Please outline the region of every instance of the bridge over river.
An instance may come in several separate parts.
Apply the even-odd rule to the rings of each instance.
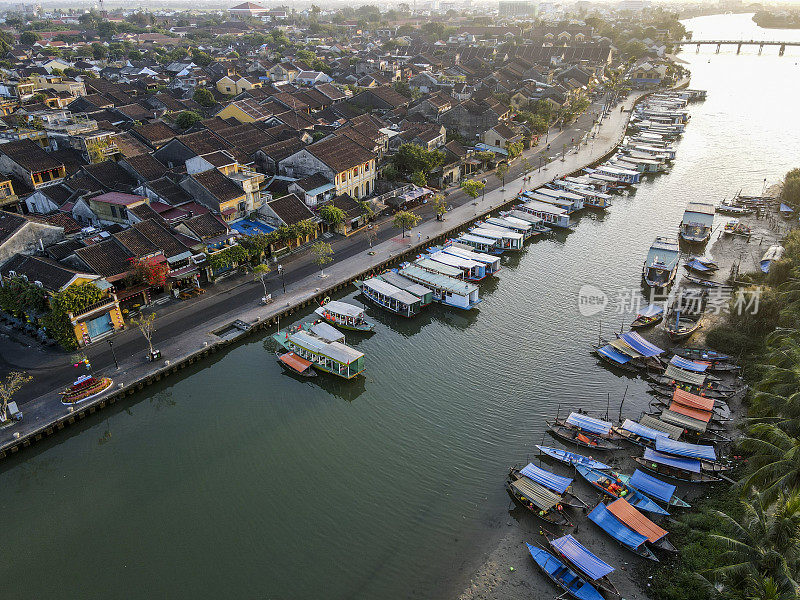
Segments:
[[[679,41],[665,42],[674,46],[679,46],[696,45],[698,53],[702,45],[715,45],[718,54],[722,45],[737,45],[737,55],[741,52],[742,46],[758,46],[759,54],[761,54],[765,46],[779,46],[779,55],[783,56],[787,46],[800,46],[800,41],[779,41],[757,40],[683,40]]]

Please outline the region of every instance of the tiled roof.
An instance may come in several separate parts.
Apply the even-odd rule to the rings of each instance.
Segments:
[[[240,198],[244,195],[244,191],[230,179],[216,169],[211,169],[207,171],[193,174],[190,176],[207,190],[221,203]]]
[[[190,201],[192,198],[190,194],[171,180],[167,178],[161,178],[156,180],[148,182],[147,186],[160,197],[170,204],[175,205]]]
[[[277,162],[278,162],[294,154],[306,145],[298,138],[289,139],[273,143],[263,147],[260,150],[268,157]]]
[[[140,154],[142,155],[128,157],[124,160],[133,168],[133,170],[148,182],[164,176],[169,169],[150,154]]]
[[[0,245],[4,243],[13,235],[27,223],[27,220],[23,217],[14,213],[4,211],[0,211]]]
[[[75,250],[75,254],[91,269],[96,273],[107,278],[119,276],[129,271],[133,254],[114,239],[110,239]]]
[[[92,198],[92,201],[125,206],[127,206],[147,199],[145,197],[141,196],[116,192],[108,192]]]
[[[350,169],[375,158],[374,154],[346,136],[338,136],[312,144],[306,148],[309,152],[332,169],[337,173]]]
[[[130,228],[121,232],[114,234],[114,238],[132,253],[138,257],[155,254],[161,249],[136,228]]]
[[[96,163],[82,166],[83,171],[101,183],[104,187],[112,189],[129,188],[136,185],[137,181],[123,168],[119,164],[112,160],[108,160],[101,163]]]
[[[175,137],[175,132],[167,125],[161,121],[157,121],[152,123],[139,125],[130,130],[139,137],[155,147]]]
[[[170,232],[170,231],[155,219],[148,219],[133,226],[134,228],[162,250],[165,256],[170,257],[176,256],[187,251],[186,246],[178,241]]]
[[[8,277],[10,271],[15,272],[17,276],[25,275],[29,282],[40,282],[44,288],[52,292],[58,292],[73,279],[78,272],[67,268],[49,259],[19,254],[15,254],[1,266],[0,272],[4,277]]]
[[[34,173],[59,168],[63,165],[30,139],[21,139],[0,145],[0,154],[4,154],[29,172]]]
[[[213,215],[209,213],[200,215],[187,220],[182,223],[199,238],[202,240],[212,239],[224,235],[229,232],[229,227],[223,223]]]
[[[81,225],[76,222],[71,216],[63,212],[55,212],[47,215],[29,215],[29,218],[34,221],[44,223],[58,227],[62,227],[66,236],[81,231]]]
[[[294,193],[268,202],[268,205],[282,221],[288,225],[296,224],[304,220],[313,218],[314,214],[310,211],[303,201],[298,198]]]

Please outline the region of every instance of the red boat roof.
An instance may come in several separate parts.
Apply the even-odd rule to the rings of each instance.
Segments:
[[[280,361],[290,368],[300,373],[301,373],[311,367],[312,363],[309,361],[300,357],[293,352],[289,352],[278,357]]]

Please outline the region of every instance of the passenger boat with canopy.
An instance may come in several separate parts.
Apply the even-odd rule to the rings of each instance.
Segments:
[[[431,260],[438,262],[450,267],[456,268],[461,270],[465,279],[472,281],[482,281],[486,276],[486,268],[485,263],[457,256],[441,251],[434,251],[429,254]]]
[[[677,552],[676,548],[667,540],[668,531],[655,524],[622,497],[610,503],[606,506],[609,512],[622,523],[634,531],[647,537],[647,541],[652,547],[669,552]]]
[[[421,309],[433,303],[433,291],[402,276],[391,270],[387,270],[378,275],[377,279],[385,282],[397,288],[407,292],[419,298],[419,303]]]
[[[515,466],[510,469],[509,474],[509,478],[516,481],[522,477],[526,477],[532,481],[541,485],[553,492],[560,495],[562,504],[572,508],[581,509],[588,508],[587,504],[575,494],[572,488],[572,479],[567,477],[560,476],[535,465],[530,463],[524,467]]]
[[[346,379],[351,379],[361,374],[365,370],[364,359],[364,354],[346,345],[338,340],[343,338],[342,334],[325,323],[318,323],[307,328],[299,326],[286,331],[273,334],[273,339],[286,350],[312,363],[314,368]]]
[[[409,318],[419,313],[421,309],[421,302],[420,297],[389,283],[378,277],[353,282],[365,298],[377,306],[398,315]]]
[[[588,457],[562,449],[539,445],[535,447],[542,453],[561,462],[571,465],[582,465],[601,470],[610,469],[610,466],[594,459],[592,457]]]
[[[634,506],[642,510],[662,515],[668,515],[669,513],[648,497],[629,484],[625,483],[615,471],[608,472],[600,471],[576,464],[576,469],[581,476],[596,489],[612,498],[624,498]]]
[[[677,457],[646,448],[643,456],[632,457],[636,462],[645,469],[655,474],[680,481],[695,483],[708,483],[719,482],[720,478],[702,471],[700,461],[694,459]]]
[[[689,202],[684,213],[679,232],[680,238],[687,242],[694,243],[706,243],[710,237],[712,230],[715,211],[715,207],[713,204],[700,202]]]
[[[639,329],[653,326],[661,322],[663,318],[664,309],[662,305],[654,304],[650,304],[641,311],[630,325],[630,329]]]
[[[677,241],[673,238],[658,236],[651,246],[643,266],[642,277],[646,284],[653,288],[662,289],[671,285],[674,280],[678,267],[680,252]]]
[[[330,324],[344,329],[362,332],[374,332],[375,324],[366,320],[364,309],[349,303],[333,300],[328,300],[313,311],[325,321]]]
[[[496,274],[500,269],[500,257],[493,255],[474,251],[471,246],[461,244],[453,240],[449,240],[440,248],[442,252],[477,262],[483,263],[486,274]]]
[[[648,537],[637,532],[620,521],[609,511],[605,504],[601,502],[588,514],[588,518],[613,539],[624,548],[643,558],[649,559],[658,562],[658,558],[653,553],[647,545]]]
[[[608,577],[615,569],[583,546],[571,533],[553,540],[545,531],[545,537],[553,550],[560,558],[568,563],[596,588],[602,592],[617,596],[622,596]]]
[[[550,524],[573,527],[573,523],[566,514],[560,496],[541,485],[525,477],[514,480],[510,475],[506,480],[505,486],[508,493],[522,506],[527,509],[538,518]]]
[[[434,300],[444,305],[467,310],[471,309],[482,301],[478,296],[479,288],[475,284],[440,273],[429,272],[417,264],[409,264],[398,270],[399,274],[408,279],[432,290]]]
[[[653,499],[660,501],[668,506],[683,508],[689,508],[692,506],[675,495],[676,486],[665,482],[637,469],[632,475],[619,475],[625,482],[636,487],[641,492]]]
[[[544,574],[567,594],[577,600],[603,600],[602,595],[589,583],[568,567],[560,560],[543,549],[534,546],[526,542],[526,545],[533,560]]]

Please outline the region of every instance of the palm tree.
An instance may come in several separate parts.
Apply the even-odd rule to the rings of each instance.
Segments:
[[[765,498],[774,499],[784,492],[800,490],[800,440],[791,436],[774,424],[764,423],[756,423],[750,427],[750,435],[741,440],[740,447],[750,455],[751,471],[741,482],[744,490],[748,490],[752,487],[758,487]]]
[[[780,496],[778,502],[772,507],[763,493],[755,493],[742,505],[743,514],[739,519],[722,512],[714,511],[728,534],[711,534],[711,538],[721,544],[726,549],[720,556],[721,566],[714,570],[715,575],[734,589],[743,589],[757,581],[756,592],[760,589],[771,594],[773,589],[779,594],[777,598],[789,591],[794,592],[797,585],[794,579],[800,546],[800,497],[796,492],[788,497]],[[765,578],[770,578],[772,583],[763,586]],[[771,596],[762,594],[765,599]]]

